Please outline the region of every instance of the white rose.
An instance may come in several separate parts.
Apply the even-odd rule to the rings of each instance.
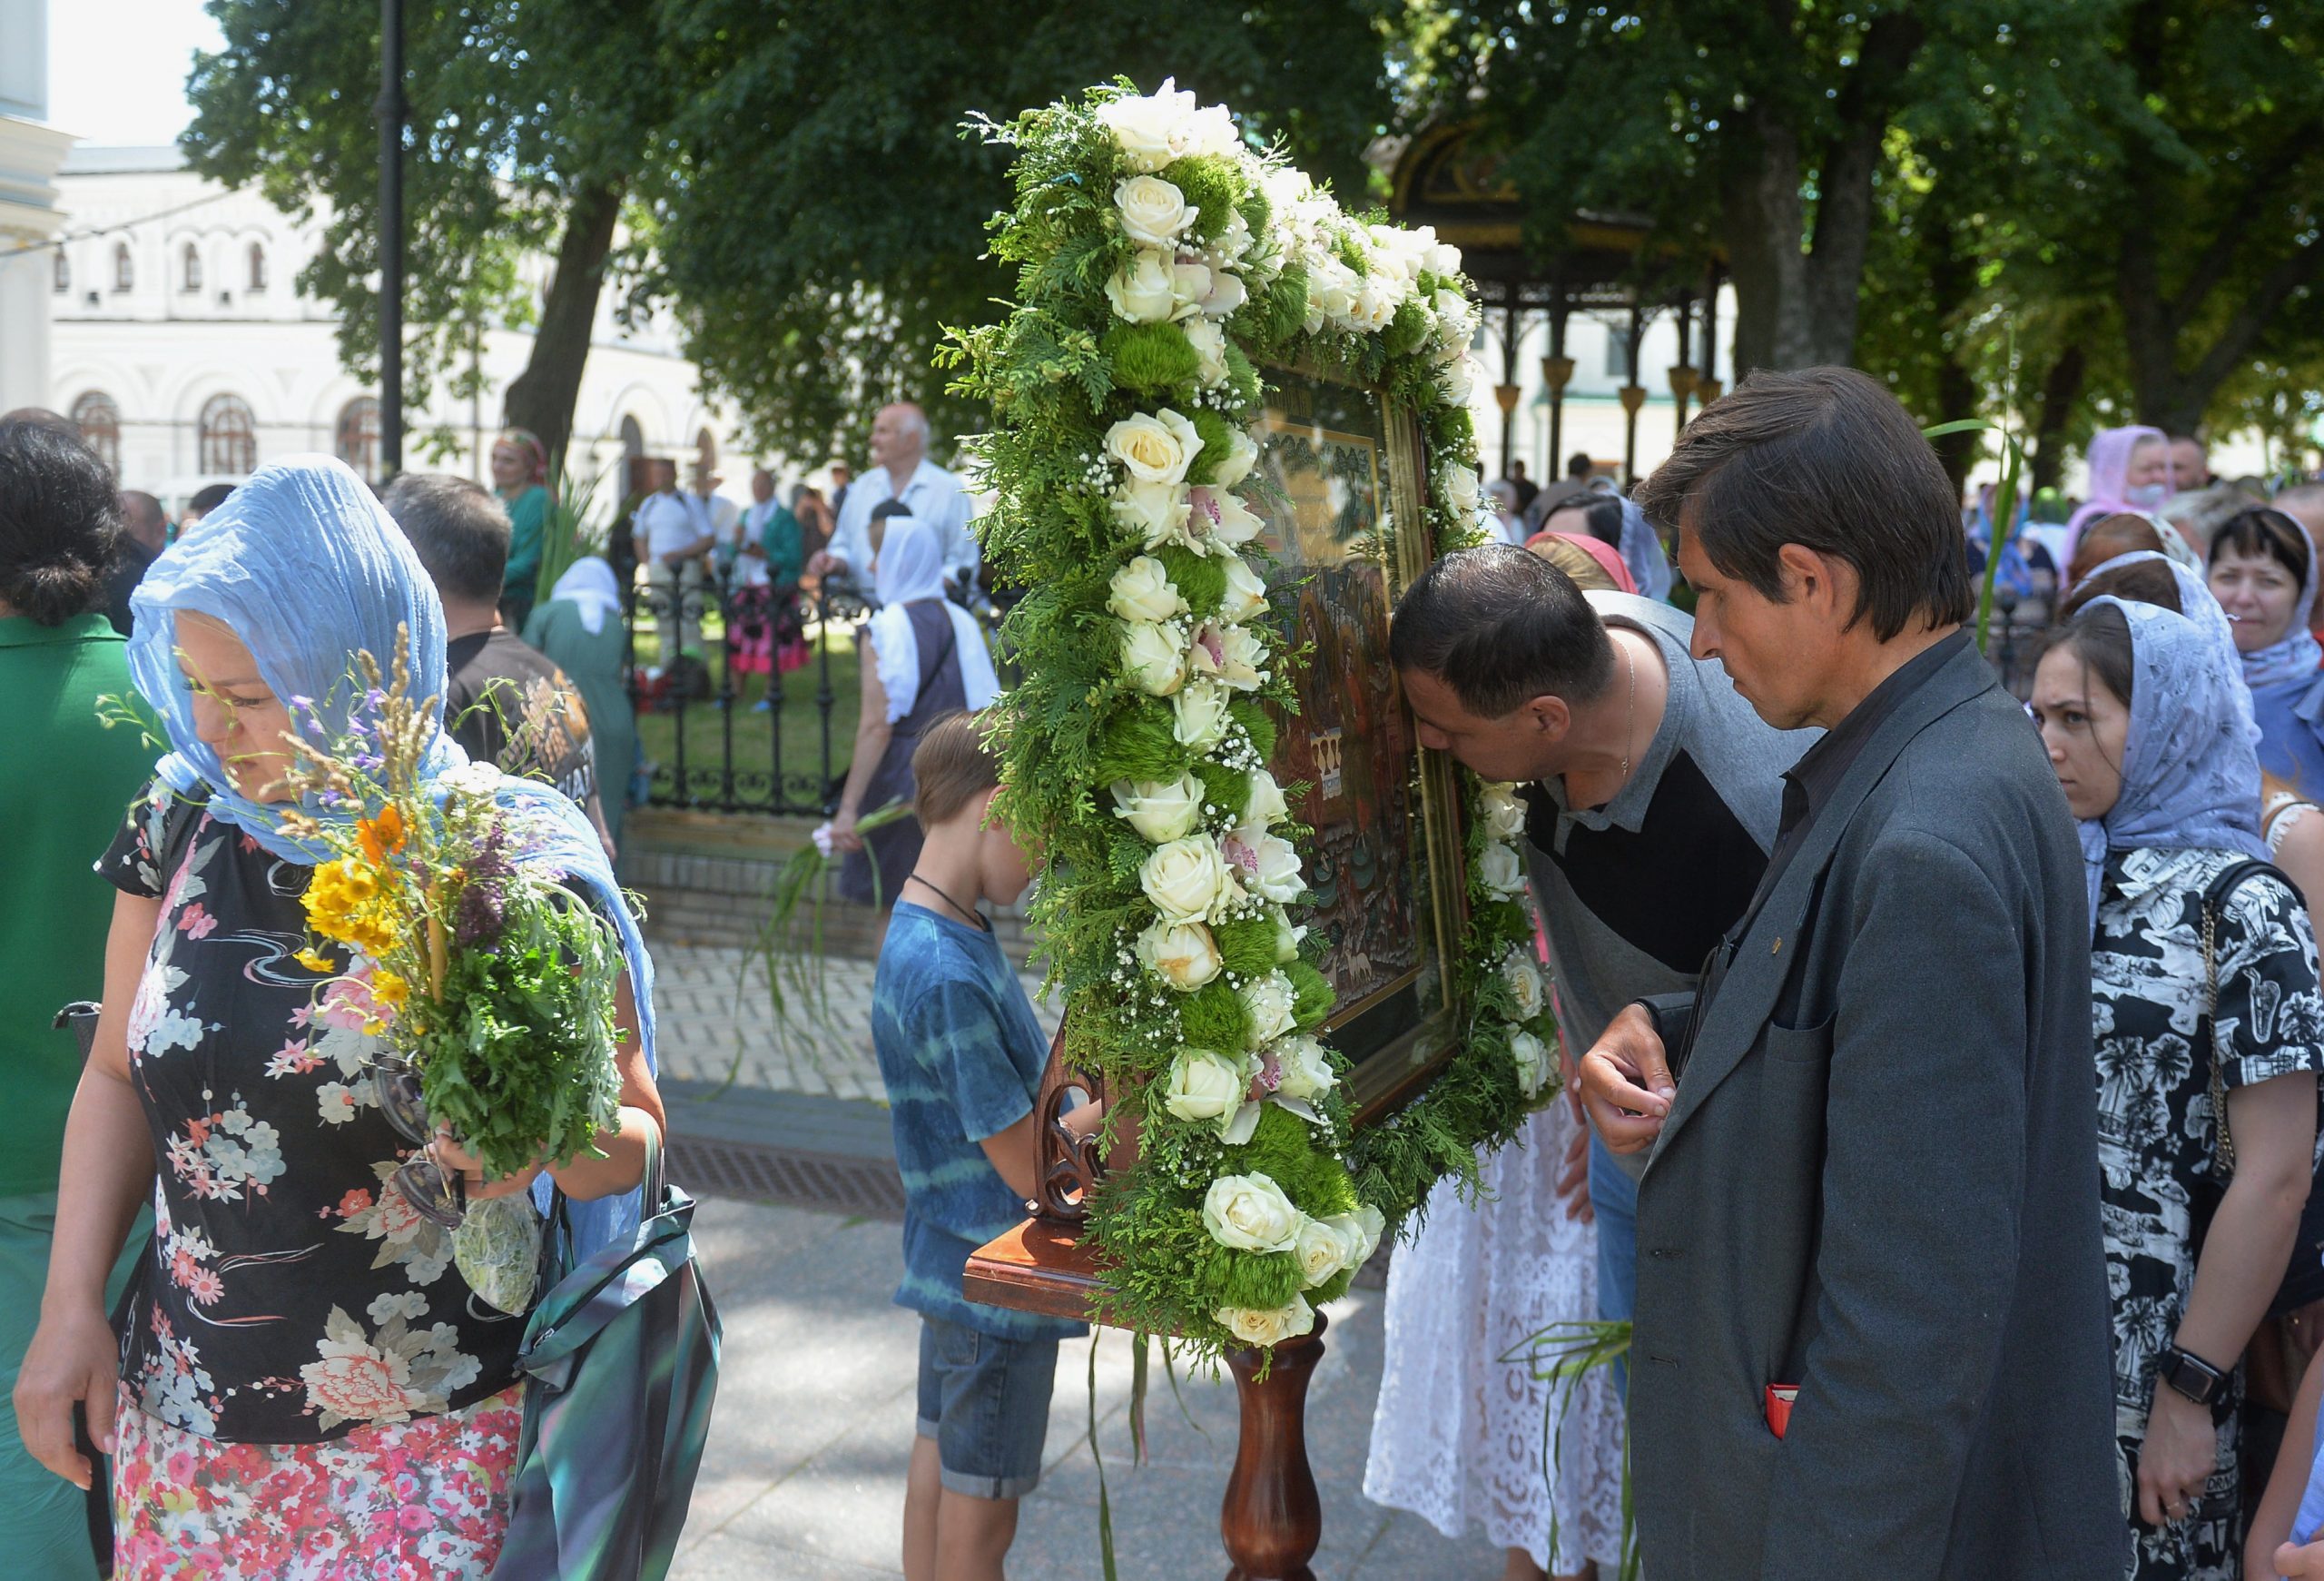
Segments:
[[[1173,734],[1177,743],[1198,754],[1206,753],[1223,738],[1228,721],[1228,693],[1215,682],[1198,677],[1186,685],[1172,700],[1175,713]]]
[[[1264,581],[1240,555],[1227,558],[1226,565],[1226,591],[1219,611],[1220,618],[1234,623],[1246,622],[1265,613],[1269,607]]]
[[[1286,212],[1310,197],[1314,191],[1312,180],[1302,170],[1285,165],[1268,169],[1260,183],[1268,199],[1272,209]]]
[[[1153,414],[1137,414],[1111,425],[1105,440],[1108,453],[1125,466],[1134,480],[1144,483],[1175,485],[1183,482],[1188,464],[1203,445],[1190,420],[1174,410],[1166,409]]]
[[[1258,458],[1258,446],[1247,432],[1236,429],[1233,435],[1226,456],[1217,464],[1212,486],[1222,489],[1231,488],[1248,476]]]
[[[1136,942],[1136,952],[1142,964],[1174,989],[1191,992],[1218,977],[1222,963],[1214,940],[1207,928],[1200,924],[1174,924],[1157,922],[1142,932]]]
[[[1528,1100],[1537,1097],[1543,1087],[1547,1070],[1548,1051],[1542,1040],[1529,1032],[1520,1031],[1512,1035],[1511,1050],[1521,1094]]]
[[[1467,348],[1473,338],[1477,321],[1473,308],[1465,297],[1452,290],[1440,290],[1434,298],[1433,306],[1442,338],[1447,348]]]
[[[1137,536],[1148,550],[1173,542],[1196,548],[1187,531],[1190,507],[1187,490],[1177,483],[1130,482],[1120,489],[1109,504],[1117,526]]]
[[[1279,1074],[1275,1091],[1286,1097],[1305,1101],[1318,1099],[1334,1089],[1338,1079],[1324,1046],[1315,1037],[1304,1035],[1285,1039],[1272,1050],[1278,1065]]]
[[[1428,245],[1423,255],[1423,266],[1432,272],[1449,278],[1458,276],[1462,269],[1462,256],[1460,249],[1453,244],[1439,242]]]
[[[1255,539],[1265,525],[1263,519],[1246,508],[1238,497],[1216,485],[1196,486],[1190,492],[1190,532],[1196,540],[1206,543],[1218,552],[1226,553]]]
[[[1180,189],[1156,174],[1137,174],[1118,183],[1113,194],[1124,232],[1136,242],[1159,248],[1174,247],[1179,234],[1195,217],[1195,210],[1187,203]]]
[[[1481,806],[1489,834],[1497,840],[1514,840],[1527,826],[1527,806],[1508,784],[1492,784],[1483,786],[1481,795]]]
[[[1311,1219],[1302,1223],[1292,1250],[1300,1268],[1304,1289],[1314,1289],[1325,1283],[1343,1270],[1351,1247],[1347,1240],[1329,1225]]]
[[[1225,154],[1241,144],[1230,114],[1223,104],[1205,106],[1179,119],[1171,129],[1171,147],[1181,157]]]
[[[1199,301],[1200,311],[1208,318],[1222,319],[1237,311],[1246,301],[1246,289],[1242,280],[1231,272],[1219,270],[1211,272],[1209,289]]]
[[[1272,919],[1276,929],[1275,959],[1277,964],[1286,964],[1299,958],[1301,944],[1309,930],[1304,925],[1294,925],[1284,907],[1277,905],[1272,909]]]
[[[1130,264],[1117,271],[1106,284],[1105,292],[1117,316],[1136,323],[1165,321],[1172,317],[1178,305],[1173,288],[1173,265],[1167,254],[1153,250],[1141,250]]]
[[[1477,472],[1470,467],[1455,463],[1447,465],[1443,471],[1442,483],[1446,503],[1464,518],[1473,516],[1479,508],[1480,486]]]
[[[1375,1250],[1385,1228],[1384,1218],[1377,1208],[1365,1203],[1352,1212],[1332,1216],[1324,1221],[1348,1237],[1352,1253],[1347,1266],[1359,1267],[1368,1261]]]
[[[1501,975],[1518,1007],[1520,1019],[1530,1021],[1540,1014],[1545,1001],[1544,983],[1539,965],[1519,947],[1512,950],[1501,965]]]
[[[1402,300],[1402,282],[1384,274],[1365,277],[1358,288],[1347,315],[1352,326],[1369,333],[1379,333],[1389,326]]]
[[[1167,697],[1178,691],[1186,679],[1187,664],[1187,633],[1177,623],[1123,622],[1119,647],[1122,667],[1129,683],[1148,696]]]
[[[1188,608],[1160,561],[1147,556],[1138,556],[1117,571],[1110,580],[1109,611],[1127,621],[1166,621],[1187,612]]]
[[[1194,94],[1174,93],[1174,80],[1167,80],[1162,90],[1152,96],[1128,95],[1098,107],[1094,117],[1112,133],[1130,170],[1142,173],[1157,171],[1177,158],[1172,134],[1187,113],[1181,105],[1191,104]]]
[[[1510,845],[1498,841],[1487,841],[1478,859],[1479,876],[1488,891],[1498,897],[1508,898],[1520,893],[1524,883],[1521,863],[1515,849]]]
[[[1305,892],[1299,856],[1289,842],[1248,825],[1231,832],[1221,843],[1222,853],[1246,891],[1271,903],[1282,904],[1299,899]]]
[[[1236,993],[1249,1015],[1251,1025],[1248,1046],[1256,1050],[1291,1033],[1297,1027],[1295,1013],[1295,993],[1288,977],[1279,971],[1246,983]]]
[[[1167,923],[1183,924],[1205,919],[1236,883],[1215,842],[1207,837],[1193,836],[1165,843],[1148,855],[1139,872],[1141,888]]]
[[[1279,1309],[1265,1309],[1224,1307],[1215,1312],[1215,1319],[1247,1346],[1271,1346],[1308,1334],[1314,1329],[1314,1313],[1304,1297],[1295,1296],[1288,1305]]]
[[[1223,1119],[1239,1110],[1250,1083],[1249,1060],[1238,1059],[1208,1051],[1184,1048],[1175,1056],[1164,1086],[1164,1109],[1178,1119],[1192,1122]]]
[[[1256,1172],[1246,1175],[1224,1175],[1212,1181],[1201,1210],[1204,1225],[1214,1240],[1230,1249],[1263,1252],[1290,1250],[1305,1219],[1269,1175]]]
[[[1245,258],[1253,244],[1254,237],[1241,212],[1237,210],[1230,213],[1227,223],[1211,245],[1211,253],[1221,262],[1231,264]]]
[[[1212,677],[1231,688],[1246,691],[1254,690],[1266,679],[1265,646],[1247,627],[1206,623],[1195,635],[1189,657],[1195,673]]]
[[[1205,387],[1215,387],[1226,380],[1228,371],[1225,361],[1226,338],[1223,328],[1207,318],[1196,318],[1187,322],[1183,330],[1197,356],[1197,379]]]
[[[1269,770],[1262,768],[1253,772],[1250,777],[1250,787],[1241,821],[1247,825],[1265,828],[1287,819],[1289,812],[1285,795]]]
[[[1187,775],[1173,782],[1118,782],[1111,787],[1117,815],[1126,820],[1144,838],[1158,845],[1185,837],[1199,825],[1204,786],[1192,775]]]
[[[1466,404],[1471,397],[1473,386],[1473,367],[1469,358],[1464,354],[1447,361],[1439,370],[1439,387],[1448,400],[1456,405]]]
[[[1172,265],[1173,318],[1180,320],[1192,320],[1202,312],[1202,305],[1214,288],[1212,271],[1206,265],[1196,260],[1181,258]]]
[[[1354,272],[1335,257],[1327,255],[1315,259],[1310,264],[1308,298],[1310,331],[1326,322],[1341,328],[1348,327],[1349,317],[1361,285]]]

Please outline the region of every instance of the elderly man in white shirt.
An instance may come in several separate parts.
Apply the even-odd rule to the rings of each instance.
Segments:
[[[704,526],[705,516],[678,492],[675,462],[659,461],[656,490],[637,506],[633,523],[633,539],[641,562],[646,566],[652,607],[660,640],[662,667],[668,668],[681,653],[702,657],[702,592],[704,578],[704,557],[715,541]]]
[[[821,576],[845,576],[867,590],[873,581],[868,527],[874,506],[896,499],[908,505],[911,517],[934,531],[941,550],[946,583],[962,592],[973,584],[978,564],[978,548],[970,530],[973,501],[961,478],[925,459],[930,424],[916,404],[899,401],[877,412],[870,439],[874,465],[849,486],[830,545],[809,564],[809,572]]]

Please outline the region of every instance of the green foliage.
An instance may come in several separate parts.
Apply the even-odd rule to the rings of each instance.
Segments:
[[[1381,337],[1381,345],[1391,357],[1407,356],[1422,345],[1432,332],[1433,324],[1429,316],[1416,300],[1408,300],[1399,307],[1393,319]]]
[[[1218,1050],[1236,1050],[1245,1047],[1250,1024],[1248,1013],[1232,988],[1222,979],[1209,983],[1183,998],[1178,1017],[1187,1042],[1193,1046]]]
[[[1140,697],[1128,703],[1106,727],[1096,762],[1096,780],[1106,784],[1123,779],[1137,782],[1171,781],[1186,771],[1190,756],[1173,736],[1173,716],[1167,704]]]
[[[1304,960],[1291,962],[1284,969],[1293,984],[1295,995],[1295,1013],[1303,1028],[1311,1028],[1320,1023],[1329,1013],[1334,1001],[1330,983],[1315,966]]]
[[[1230,712],[1247,736],[1254,752],[1262,762],[1271,761],[1275,755],[1277,735],[1274,722],[1257,704],[1243,699],[1238,699],[1230,706]]]
[[[1169,578],[1189,608],[1191,619],[1204,620],[1217,610],[1225,596],[1226,573],[1223,562],[1214,557],[1199,554],[1183,546],[1172,544],[1155,551],[1155,556],[1166,567]]]
[[[1214,924],[1212,931],[1226,969],[1231,974],[1245,977],[1261,976],[1275,967],[1275,929],[1272,920],[1264,915],[1246,918],[1239,918]],[[1329,992],[1326,986],[1326,1006]]]
[[[1192,414],[1192,422],[1201,440],[1201,448],[1187,469],[1187,481],[1191,484],[1207,484],[1213,480],[1232,443],[1234,430],[1224,416],[1216,410],[1201,408]]]
[[[1206,802],[1229,811],[1239,819],[1248,802],[1253,783],[1250,775],[1220,763],[1206,759],[1196,763],[1194,772],[1205,786]]]
[[[1243,315],[1251,319],[1253,345],[1263,355],[1273,349],[1288,345],[1301,331],[1306,316],[1308,282],[1305,268],[1294,264],[1285,270],[1256,302],[1246,302]]]
[[[1191,384],[1197,374],[1197,354],[1183,331],[1174,323],[1118,324],[1108,331],[1101,344],[1111,364],[1113,382],[1118,388],[1149,391],[1163,390]]]
[[[1252,188],[1232,163],[1215,154],[1177,159],[1159,173],[1162,178],[1177,187],[1186,201],[1198,211],[1191,232],[1196,240],[1205,242],[1215,241],[1225,229],[1241,197]]]

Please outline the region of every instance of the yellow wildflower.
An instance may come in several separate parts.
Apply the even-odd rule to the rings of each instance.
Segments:
[[[334,973],[337,967],[330,961],[312,948],[299,951],[294,957],[297,963],[309,971],[328,974]]]
[[[403,977],[390,971],[380,969],[375,972],[371,987],[373,997],[381,1003],[399,1007],[407,1002],[409,995],[409,984]]]

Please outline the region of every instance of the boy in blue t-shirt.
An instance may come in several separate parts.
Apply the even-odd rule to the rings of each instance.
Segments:
[[[895,1152],[906,1194],[905,1275],[895,1301],[921,1313],[917,1429],[908,1483],[902,1558],[907,1581],[998,1581],[1017,1526],[1018,1500],[1038,1483],[1059,1339],[1086,1333],[1084,1326],[966,1300],[961,1293],[964,1262],[978,1247],[1021,1222],[1036,1186],[1038,1140],[1034,1104],[1049,1049],[1030,1003],[977,904],[1012,904],[1029,884],[1029,863],[1005,827],[986,823],[999,773],[979,716],[955,712],[926,728],[913,755],[916,815],[925,835],[920,858],[900,892],[878,963],[872,1006],[873,1042],[891,1107]],[[1086,1133],[1100,1113],[1094,1103],[1076,1111],[1068,1122]]]

